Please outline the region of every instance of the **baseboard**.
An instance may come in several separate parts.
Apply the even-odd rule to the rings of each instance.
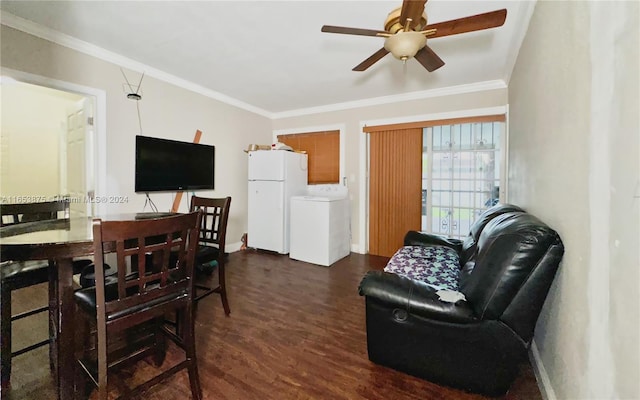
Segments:
[[[235,252],[240,250],[242,245],[242,242],[237,242],[235,243],[225,244],[225,250],[228,254],[229,253]]]
[[[557,400],[556,396],[550,381],[549,376],[542,362],[538,348],[535,340],[532,340],[531,350],[530,348],[529,356],[538,385],[543,399],[546,400]]]
[[[225,245],[225,250],[228,254],[229,253],[235,252],[240,250],[242,246],[242,242],[237,242],[235,243],[229,243]],[[356,253],[360,253],[359,248],[359,246],[357,245],[352,244],[351,247],[351,251]]]

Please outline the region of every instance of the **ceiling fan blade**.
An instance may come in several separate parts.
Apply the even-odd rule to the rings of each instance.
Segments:
[[[481,30],[502,26],[505,21],[507,13],[507,9],[502,9],[495,11],[476,15],[458,19],[428,25],[423,29],[436,29],[436,33],[427,37],[430,39],[446,36]]]
[[[409,18],[412,20],[409,28],[415,28],[415,26],[419,24],[423,13],[424,13],[425,5],[427,0],[404,0],[402,6],[400,20],[401,25],[404,27],[407,19]]]
[[[429,46],[425,45],[422,49],[417,52],[414,58],[421,64],[430,72],[432,72],[443,66],[445,63]]]
[[[386,55],[389,51],[384,48],[382,48],[351,70],[356,71],[364,71],[367,69]]]
[[[389,33],[385,31],[365,29],[344,27],[324,25],[320,31],[330,33],[349,34],[353,35],[374,36],[378,36],[379,33],[386,34]]]

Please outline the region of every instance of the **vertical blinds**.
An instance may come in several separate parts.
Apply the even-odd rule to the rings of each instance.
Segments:
[[[421,224],[421,190],[422,168],[422,128],[377,131],[370,135],[370,183],[369,202],[370,206],[369,229],[369,254],[391,257],[403,244],[404,235],[410,230],[420,230]]]

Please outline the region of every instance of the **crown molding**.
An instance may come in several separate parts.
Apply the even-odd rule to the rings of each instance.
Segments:
[[[157,79],[191,91],[232,106],[246,110],[268,118],[273,118],[273,113],[189,81],[110,51],[68,35],[4,11],[0,10],[0,23],[9,27],[57,44],[97,58],[134,71],[139,72]]]
[[[462,94],[491,90],[508,88],[504,80],[492,80],[490,81],[478,82],[469,84],[453,86],[428,90],[411,92],[402,94],[385,96],[347,102],[331,104],[323,106],[313,107],[287,111],[283,112],[273,113],[271,119],[278,119],[330,112],[340,111],[350,109],[382,105],[407,101]]]

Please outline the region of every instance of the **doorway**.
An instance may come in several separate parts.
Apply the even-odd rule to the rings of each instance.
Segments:
[[[93,216],[101,205],[94,202],[95,194],[103,192],[98,188],[101,181],[98,171],[105,158],[96,149],[98,130],[96,124],[97,96],[78,90],[68,90],[75,85],[9,70],[2,78],[1,98],[2,110],[2,122],[0,132],[0,194],[4,203],[45,201],[63,197],[70,197],[72,216]]]

